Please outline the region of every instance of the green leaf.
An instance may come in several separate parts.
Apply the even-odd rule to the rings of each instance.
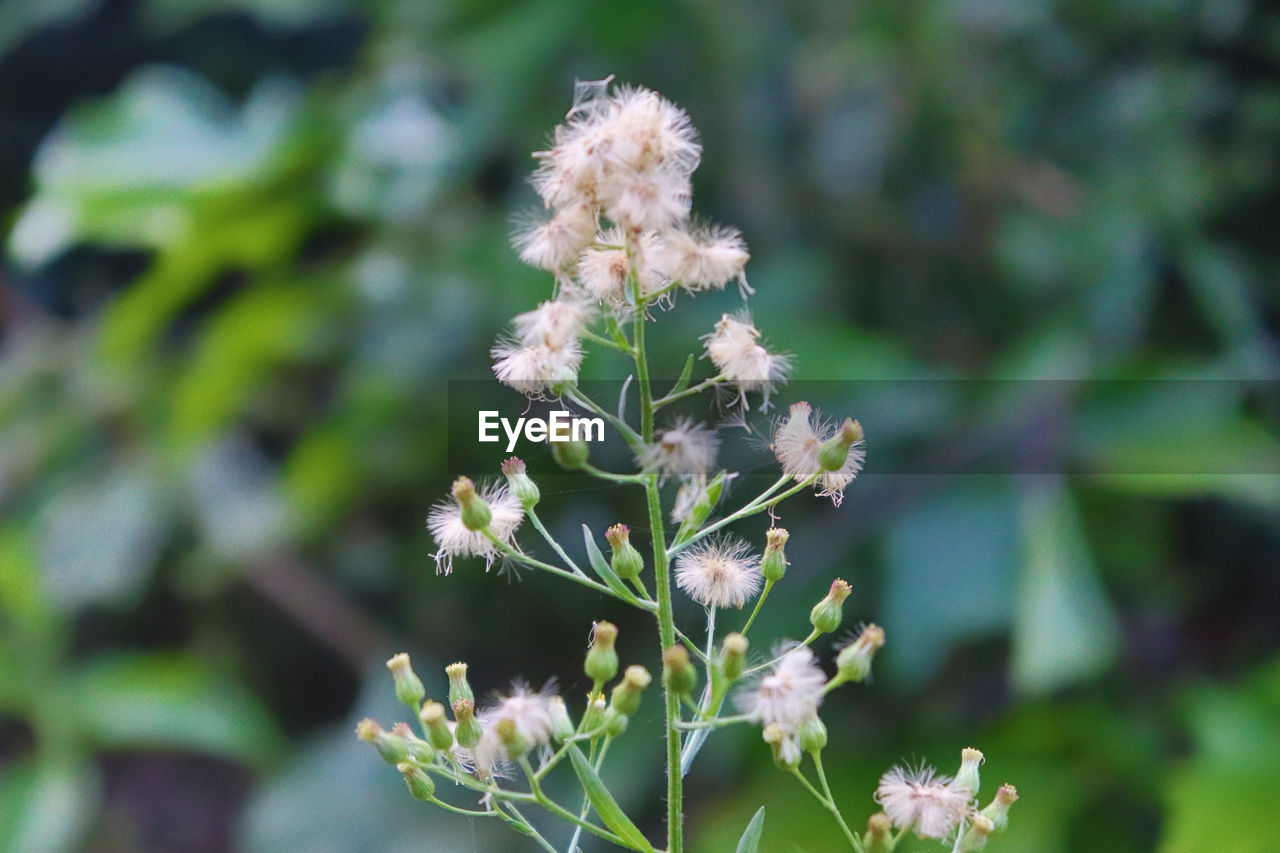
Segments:
[[[756,812],[746,828],[736,848],[736,853],[757,853],[763,830],[765,815],[765,807],[761,806]]]
[[[571,744],[568,753],[574,769],[593,808],[607,827],[623,839],[631,849],[652,852],[653,848],[632,821],[627,817],[593,768],[590,762],[575,744]]]
[[[45,760],[26,765],[9,766],[0,778],[0,849],[25,853],[67,853],[80,847],[79,843],[96,811],[97,783],[93,769],[80,761]]]
[[[204,668],[193,660],[169,654],[119,654],[90,661],[73,674],[67,693],[76,697],[80,729],[101,748],[163,747],[180,748],[229,757],[259,767],[274,759],[282,740],[269,715],[254,697]]]
[[[679,393],[687,387],[691,378],[693,369],[695,362],[695,355],[691,352],[687,358],[681,373],[675,384],[667,393],[668,396]]]
[[[631,593],[623,584],[619,577],[614,572],[595,542],[591,530],[587,525],[583,524],[584,539],[590,563],[592,567],[610,589],[624,597],[630,597]]]

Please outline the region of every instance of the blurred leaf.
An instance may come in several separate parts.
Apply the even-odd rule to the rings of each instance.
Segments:
[[[1022,564],[1018,582],[1012,642],[1011,676],[1014,687],[1024,694],[1043,693],[1104,671],[1114,659],[1118,643],[1116,618],[1098,580],[1085,537],[1071,500],[1059,479],[1045,479],[1028,486],[1022,491],[1019,515],[1022,545]]]
[[[259,768],[272,762],[283,743],[267,711],[247,692],[215,674],[193,659],[175,655],[123,653],[88,661],[75,672],[68,694],[76,696],[80,727],[100,749],[159,747],[190,750],[228,757]]]
[[[0,849],[14,853],[66,853],[76,850],[94,815],[97,797],[97,781],[91,767],[78,762],[50,759],[8,766],[0,779]]]
[[[576,774],[590,803],[604,824],[626,842],[629,848],[645,851],[653,850],[643,835],[621,808],[592,766],[590,762],[575,744],[570,744],[568,754]]]
[[[737,853],[757,853],[763,830],[765,818],[765,806],[758,809],[745,830],[737,846]]]
[[[284,500],[269,464],[242,433],[233,433],[203,449],[190,470],[190,490],[197,522],[207,545],[214,554],[228,561],[243,562],[272,550],[289,529],[292,522],[291,508]]]

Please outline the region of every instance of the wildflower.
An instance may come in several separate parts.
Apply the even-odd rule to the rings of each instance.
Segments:
[[[604,533],[612,549],[610,566],[621,580],[631,580],[639,576],[643,569],[644,564],[642,555],[629,541],[629,528],[624,524],[619,523],[608,528]]]
[[[590,304],[574,292],[563,292],[559,298],[543,302],[535,309],[517,315],[512,321],[518,342],[524,346],[544,345],[552,349],[564,348],[577,343],[578,338],[592,319],[593,310]]]
[[[704,540],[681,552],[675,560],[675,579],[677,586],[698,602],[708,607],[740,607],[759,592],[762,582],[759,567],[759,560],[745,541],[729,537],[722,537],[712,541]]]
[[[762,575],[767,582],[775,582],[782,579],[785,574],[788,563],[785,557],[785,546],[789,538],[789,533],[786,529],[774,527],[766,531],[766,545],[761,564]]]
[[[882,776],[874,798],[896,828],[903,829],[910,827],[921,837],[941,839],[950,834],[966,816],[970,797],[966,790],[955,788],[950,777],[938,775],[933,768],[923,765],[918,768],[894,767]]]
[[[555,728],[555,715],[550,701],[553,694],[550,689],[534,692],[522,683],[516,683],[508,695],[498,697],[496,703],[480,712],[479,718],[486,737],[503,721],[509,721],[517,738],[511,743],[518,743],[526,749],[549,743]],[[508,757],[516,757],[525,750],[516,749],[508,751]]]
[[[616,675],[618,668],[618,658],[615,646],[618,630],[616,626],[606,621],[600,621],[593,624],[593,640],[585,658],[584,671],[598,686],[611,679]]]
[[[412,668],[411,661],[408,654],[402,652],[395,655],[387,661],[386,666],[393,676],[397,697],[400,702],[416,709],[425,696],[425,689],[423,684]]]
[[[652,680],[652,675],[641,665],[631,665],[624,672],[623,679],[612,689],[609,709],[628,718],[638,711],[643,691],[648,687]]]
[[[739,692],[737,702],[742,711],[753,721],[766,726],[777,725],[787,732],[796,733],[805,722],[817,716],[817,710],[823,698],[827,677],[815,661],[813,652],[805,645],[796,645],[782,655],[772,669],[753,685]]]
[[[815,483],[819,496],[831,497],[837,507],[843,500],[843,491],[862,469],[866,454],[863,442],[859,440],[853,443],[843,464],[837,470],[825,470],[819,460],[823,445],[837,434],[838,428],[822,421],[811,422],[812,410],[807,402],[798,402],[791,406],[790,415],[776,430],[772,448],[785,473],[800,483],[817,475]]]
[[[486,572],[500,553],[499,546],[486,535],[486,531],[500,542],[509,544],[523,520],[523,511],[519,501],[503,486],[489,486],[480,495],[489,508],[490,520],[485,530],[471,530],[464,524],[462,507],[454,500],[441,503],[431,509],[427,521],[428,528],[436,543],[438,551],[434,554],[438,573],[451,574],[454,556],[483,557],[486,561]]]
[[[560,384],[576,382],[583,354],[579,343],[575,340],[558,347],[552,347],[545,344],[524,345],[511,341],[499,341],[490,352],[494,360],[493,372],[500,382],[531,398],[540,398]]]
[[[513,456],[501,463],[501,470],[506,479],[509,490],[520,502],[523,508],[527,510],[537,504],[540,499],[540,490],[534,481],[528,476],[526,464],[519,458]]]
[[[643,448],[636,458],[640,468],[645,471],[657,471],[664,477],[703,477],[714,462],[718,446],[718,439],[714,431],[702,424],[687,418],[678,418],[671,427],[662,432],[657,441]]]
[[[1014,785],[1005,784],[1001,785],[991,803],[982,810],[981,814],[993,822],[992,834],[999,834],[1007,827],[1009,810],[1012,804],[1020,798]]]
[[[985,761],[983,752],[970,746],[962,750],[962,764],[953,781],[953,786],[958,790],[966,791],[970,799],[976,796],[980,788],[980,765]]]
[[[838,672],[836,676],[838,683],[865,681],[871,673],[871,663],[876,652],[884,645],[885,637],[883,629],[876,625],[870,624],[862,628],[858,636],[839,650],[836,660]]]
[[[665,649],[662,656],[663,664],[663,682],[669,691],[680,696],[690,696],[698,681],[698,674],[689,657],[688,651],[684,646],[677,643]]]
[[[584,292],[600,302],[617,307],[627,302],[626,284],[629,268],[627,255],[624,245],[626,238],[620,229],[614,228],[600,234],[595,238],[595,244],[582,252],[577,265],[578,280]],[[639,234],[632,243],[632,248],[637,282],[641,296],[651,295],[663,287],[665,280],[650,260],[661,245],[656,232],[646,231]]]
[[[830,586],[828,594],[817,604],[811,610],[810,619],[814,629],[820,633],[829,633],[836,630],[839,626],[842,618],[842,611],[843,603],[851,591],[849,584],[842,579],[836,579]]]
[[[720,668],[727,681],[731,682],[736,680],[742,676],[746,655],[749,645],[747,638],[740,633],[734,632],[727,635],[722,642],[721,652],[719,663]]]
[[[531,225],[515,235],[513,242],[519,253],[521,260],[532,266],[553,272],[563,269],[571,264],[591,241],[597,230],[597,217],[593,208],[585,204],[573,204],[562,208],[548,220]]]
[[[802,759],[802,751],[798,734],[776,724],[765,725],[762,731],[762,739],[770,745],[775,763],[780,769],[788,769],[798,767]]]
[[[749,253],[740,232],[733,228],[724,226],[698,227],[687,231],[673,230],[663,234],[661,248],[654,262],[663,277],[679,283],[689,293],[711,289],[722,290],[730,280],[737,279],[743,297],[753,292],[746,281],[745,266],[749,258]]]
[[[434,782],[425,771],[407,762],[401,762],[396,765],[397,769],[402,775],[410,793],[417,800],[427,801],[433,799],[435,788]]]
[[[745,405],[747,392],[762,392],[764,408],[768,408],[768,398],[778,383],[782,382],[790,368],[790,359],[785,355],[770,353],[759,341],[761,334],[745,313],[737,317],[725,313],[716,324],[713,332],[703,336],[706,354],[724,379],[738,387],[740,401]]]

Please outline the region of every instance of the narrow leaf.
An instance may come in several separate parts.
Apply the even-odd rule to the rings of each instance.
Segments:
[[[634,824],[625,814],[578,746],[575,744],[570,746],[569,755],[575,771],[587,797],[596,812],[607,827],[616,834],[632,849],[653,853],[653,848]]]
[[[631,597],[630,593],[611,567],[596,544],[590,528],[584,524],[583,531],[588,557],[592,567],[609,588],[624,598]]]
[[[687,358],[681,373],[675,385],[667,392],[667,396],[677,394],[684,390],[688,385],[691,378],[695,360],[694,354],[690,353]]]
[[[763,830],[765,815],[765,807],[761,806],[756,812],[746,828],[736,848],[736,853],[757,853]]]

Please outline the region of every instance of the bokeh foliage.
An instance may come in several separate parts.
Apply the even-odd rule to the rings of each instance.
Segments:
[[[486,348],[511,315],[539,301],[548,285],[506,247],[510,222],[535,200],[522,180],[578,78],[617,77],[657,88],[689,110],[709,151],[696,188],[702,212],[741,226],[753,250],[756,320],[796,358],[800,379],[891,380],[831,400],[867,425],[872,463],[839,512],[815,501],[787,512],[793,567],[775,611],[802,614],[837,573],[856,588],[847,610],[884,624],[890,638],[876,685],[828,704],[837,795],[870,811],[872,779],[904,754],[946,762],[970,741],[988,753],[987,779],[1016,781],[1022,794],[1011,844],[1020,851],[1272,851],[1280,776],[1280,522],[1277,361],[1280,116],[1280,12],[1269,2],[970,0],[841,3],[605,2],[104,0],[0,4],[0,197],[9,231],[0,302],[0,849],[291,850],[487,849],[482,827],[417,808],[348,733],[386,697],[384,653],[409,647],[421,670],[466,656],[481,687],[557,675],[567,695],[584,688],[577,663],[591,618],[619,618],[601,600],[530,577],[517,588],[472,566],[434,578],[422,518],[454,472],[444,468],[447,380],[487,376]],[[761,801],[768,805],[763,850],[827,850],[823,817],[775,773],[752,736],[709,745],[689,810],[697,849],[728,850]],[[1075,417],[947,380],[1239,379],[1176,385],[1177,394],[1092,392]],[[1040,474],[876,476],[877,459],[960,458],[989,446],[1015,446]],[[548,494],[546,516],[573,530],[641,517],[615,493],[565,486]],[[675,375],[689,343],[735,300],[705,295],[665,321],[657,359]],[[618,791],[655,825],[663,810],[636,754]],[[650,656],[647,624],[621,620],[623,654]],[[607,358],[586,372],[617,379]]]

